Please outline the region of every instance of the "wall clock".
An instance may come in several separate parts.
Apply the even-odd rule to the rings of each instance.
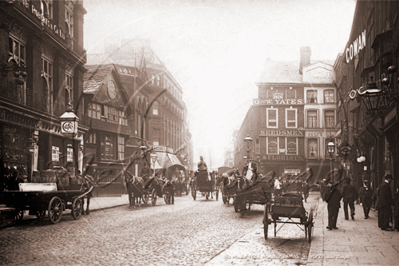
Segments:
[[[108,94],[111,99],[115,99],[116,95],[116,90],[115,83],[111,80],[109,80],[107,84],[107,86]]]

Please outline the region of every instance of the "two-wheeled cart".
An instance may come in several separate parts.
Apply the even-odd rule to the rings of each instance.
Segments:
[[[32,191],[22,191],[16,190],[4,191],[0,193],[1,201],[8,207],[15,208],[16,212],[15,218],[18,222],[23,219],[25,209],[30,211],[28,212],[36,215],[38,219],[45,217],[47,211],[48,219],[54,224],[59,222],[65,210],[70,208],[72,217],[76,220],[79,219],[82,213],[83,205],[83,198],[89,194],[94,188],[92,185],[88,190],[57,190],[56,184],[49,184],[55,187],[55,190],[51,191],[40,190],[40,187],[45,187],[47,183],[37,183],[38,190],[36,191],[29,189]],[[25,186],[31,184],[35,185],[35,183],[24,183]]]
[[[305,234],[305,238],[307,238],[310,244],[312,235],[313,221],[313,206],[310,210],[309,213],[304,209],[302,195],[299,193],[282,193],[281,195],[275,196],[271,204],[266,204],[264,210],[263,225],[264,223],[264,236],[266,240],[268,236],[268,226],[273,223],[274,225],[274,236],[276,236],[277,232],[282,229],[285,224],[294,224],[298,226]],[[279,228],[277,224],[282,224]]]
[[[207,170],[199,170],[193,180],[192,178],[191,187],[191,191],[193,199],[196,200],[197,191],[201,191],[200,192],[205,194],[206,199],[209,199],[209,195],[213,198],[213,195],[211,193],[215,192],[215,195],[217,201],[218,199],[219,189],[216,178],[215,178],[213,174],[209,174]]]

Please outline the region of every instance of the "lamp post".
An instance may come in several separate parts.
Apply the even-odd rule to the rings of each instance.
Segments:
[[[153,178],[155,175],[155,165],[158,155],[157,153],[153,152],[152,154],[151,152],[150,158],[151,156],[151,160],[153,167]]]
[[[333,157],[335,150],[335,145],[332,139],[330,139],[328,144],[327,145],[328,152],[330,156],[330,172],[334,171],[333,170]],[[334,179],[333,181],[335,181]]]

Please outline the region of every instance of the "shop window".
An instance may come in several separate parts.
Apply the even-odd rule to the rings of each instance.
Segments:
[[[315,110],[311,110],[307,111],[307,127],[310,128],[316,128],[317,126],[317,111]]]
[[[325,124],[326,128],[335,128],[335,118],[334,111],[332,110],[328,110],[330,111],[325,111]]]
[[[317,139],[308,139],[308,157],[318,157],[317,146]]]
[[[270,128],[278,128],[278,109],[274,108],[268,108],[266,109],[267,117],[267,127]]]
[[[101,144],[101,159],[106,160],[114,160],[115,158],[115,137],[108,134],[104,134],[102,135]]]
[[[55,146],[52,146],[52,161],[55,162],[59,162],[59,158],[60,160],[59,156],[60,152],[59,147]]]
[[[89,103],[88,106],[88,116],[92,118],[99,119],[101,119],[101,112],[102,110],[101,105],[93,103]]]
[[[124,160],[124,152],[125,142],[125,138],[123,137],[118,136],[118,159],[120,160]]]
[[[332,90],[325,90],[324,93],[324,103],[334,103],[334,91]]]
[[[267,140],[267,146],[268,154],[278,154],[278,138],[276,137],[268,137]]]
[[[315,90],[308,90],[307,93],[307,103],[317,103],[317,91]]]
[[[286,128],[297,128],[297,109],[286,109]]]
[[[71,144],[68,144],[69,147],[67,147],[67,162],[73,162],[73,148]]]
[[[297,149],[297,138],[287,138],[287,154],[290,155],[296,155],[298,154]]]

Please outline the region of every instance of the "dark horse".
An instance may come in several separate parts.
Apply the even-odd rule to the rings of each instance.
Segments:
[[[81,205],[82,210],[82,214],[89,214],[90,199],[92,196],[92,191],[96,185],[96,184],[93,177],[89,175],[85,174],[81,174],[77,176],[77,179],[80,181],[81,185],[80,191],[85,192],[81,195],[82,199],[82,207]],[[84,205],[84,199],[86,199],[86,210],[85,212]]]

